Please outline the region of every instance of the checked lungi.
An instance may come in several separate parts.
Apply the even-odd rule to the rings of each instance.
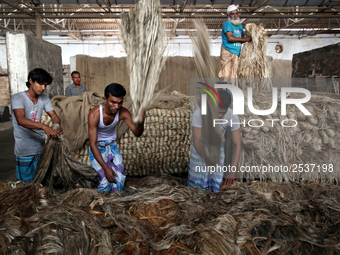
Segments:
[[[16,179],[19,180],[23,180],[25,183],[33,181],[33,180],[35,176],[37,166],[40,159],[40,154],[36,154],[38,155],[20,157],[16,156]]]
[[[111,183],[106,179],[104,171],[100,165],[96,160],[93,155],[91,149],[89,150],[90,160],[91,163],[99,175],[99,182],[98,191],[110,191],[112,192],[123,191],[124,182],[126,177],[124,173],[122,158],[121,154],[119,153],[116,141],[102,141],[96,143],[100,152],[105,163],[116,173],[118,177],[115,177],[117,183]]]
[[[222,183],[224,174],[222,168],[224,163],[224,158],[225,156],[223,147],[221,147],[220,154],[220,161],[219,165],[221,169],[220,171],[210,172],[204,161],[197,152],[193,146],[191,146],[190,160],[189,164],[188,185],[190,187],[197,187],[202,190],[207,190],[215,192],[219,191],[221,183]]]
[[[234,85],[237,86],[237,82],[238,74],[237,75],[239,57],[225,49],[222,45],[221,48],[221,53],[220,58],[222,67],[218,74],[219,78],[221,78],[226,82],[230,82]]]

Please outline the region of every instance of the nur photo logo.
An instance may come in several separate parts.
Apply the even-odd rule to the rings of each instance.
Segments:
[[[303,103],[307,103],[311,98],[311,94],[309,90],[301,88],[295,87],[281,87],[281,115],[287,115],[287,105],[295,105],[304,115],[308,116],[312,115],[303,105]],[[219,83],[214,85],[214,88],[207,84],[200,82],[196,82],[205,86],[213,92],[217,97],[222,105],[221,100],[216,89],[226,89],[230,91],[232,95],[233,99],[232,104],[233,114],[240,115],[244,115],[244,111],[245,97],[241,89],[231,84],[225,83],[227,84]],[[247,87],[247,106],[249,110],[252,114],[261,116],[265,115],[269,115],[273,113],[277,108],[278,104],[278,88],[274,87],[272,89],[272,104],[270,109],[262,110],[256,109],[253,104],[253,91],[251,87]],[[207,115],[207,93],[213,100],[217,107],[217,103],[212,93],[208,90],[204,88],[196,87],[206,92],[206,94],[201,94],[201,115]],[[287,127],[295,127],[299,123],[294,119],[287,119],[283,120],[277,119],[267,119],[265,120],[271,122],[271,126],[273,127],[275,122],[280,122],[282,126]],[[248,126],[253,127],[260,127],[264,125],[264,121],[260,119],[252,119],[247,121]],[[305,98],[286,98],[288,93],[300,93],[305,95]],[[214,119],[213,126],[227,124],[225,119]],[[246,119],[241,123],[236,123],[241,125],[246,126]],[[253,123],[257,123],[260,122],[260,125],[256,125]],[[295,123],[293,124],[287,124],[289,123]],[[231,125],[234,123],[230,123]]]

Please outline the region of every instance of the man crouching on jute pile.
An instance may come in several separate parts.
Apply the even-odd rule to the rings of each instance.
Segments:
[[[144,130],[144,126],[145,112],[143,112],[140,121],[137,125],[134,124],[130,113],[126,108],[122,107],[124,96],[126,95],[126,91],[122,85],[116,83],[112,83],[105,88],[105,96],[104,98],[105,104],[97,106],[89,113],[88,120],[88,126],[90,147],[89,154],[91,163],[99,175],[99,191],[110,191],[114,192],[118,191],[122,191],[125,180],[125,176],[123,166],[122,157],[118,150],[116,141],[117,137],[116,127],[119,121],[123,120],[131,130],[135,136],[140,137]]]

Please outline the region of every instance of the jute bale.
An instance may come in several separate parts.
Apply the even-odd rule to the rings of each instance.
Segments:
[[[339,180],[339,168],[340,164],[339,157],[340,151],[339,147],[340,135],[339,129],[340,125],[340,97],[333,94],[312,92],[312,99],[303,105],[311,112],[312,116],[306,116],[294,106],[288,105],[286,116],[281,115],[281,104],[279,96],[277,109],[271,115],[258,116],[251,113],[245,105],[245,115],[239,115],[241,124],[242,142],[242,151],[239,166],[248,166],[261,167],[265,165],[290,167],[288,172],[283,173],[279,172],[259,174],[259,172],[243,173],[242,177],[250,179],[254,178],[271,179],[277,181],[305,178],[325,178],[332,181]],[[137,176],[154,175],[163,172],[172,174],[187,172],[190,152],[191,130],[191,113],[198,107],[197,102],[184,95],[171,109],[152,108],[146,111],[145,130],[141,137],[137,138],[128,129],[117,142],[122,155],[126,174],[130,176]],[[253,96],[253,104],[256,109],[269,109],[272,103],[271,95],[264,93],[260,94],[256,93]],[[82,148],[74,151],[75,157],[83,163],[90,165],[89,158],[89,145],[87,141]],[[313,171],[304,171],[302,176],[297,167],[300,164],[309,164],[310,168],[314,167]],[[42,123],[52,124],[47,114],[43,114]],[[251,122],[252,127],[247,124],[250,119],[256,120]],[[176,92],[172,92],[171,95],[181,96]],[[283,127],[282,120],[284,125],[289,126],[297,125],[293,127]],[[269,121],[275,118],[279,121]]]
[[[190,97],[175,91],[172,92],[162,92],[158,97],[154,107],[146,111],[146,115],[143,136],[136,138],[130,129],[125,128],[120,138],[117,139],[118,148],[123,157],[123,162],[126,175],[131,176],[139,176],[156,175],[162,172],[174,174],[186,173],[189,162],[191,123]],[[76,159],[85,164],[90,165],[89,150],[89,143],[87,139],[82,148],[77,149],[73,151]],[[50,118],[44,111],[42,118],[42,122],[50,126],[53,124]]]
[[[173,110],[165,109],[151,109],[146,111],[145,128],[143,135],[139,138],[135,138],[131,130],[128,130],[118,142],[118,146],[123,158],[125,173],[130,176],[142,176],[159,174],[160,172],[171,173],[183,173],[187,172],[189,160],[190,144],[189,139],[191,127],[190,118],[190,111],[186,108],[178,108]]]
[[[247,166],[261,166],[265,165],[280,166],[285,166],[289,167],[289,171],[283,173],[279,171],[272,173],[268,172],[261,175],[257,173],[246,174],[246,176],[251,177],[259,176],[264,179],[269,178],[276,181],[287,180],[292,180],[302,178],[324,178],[333,181],[339,181],[339,171],[340,163],[338,160],[340,153],[339,145],[340,133],[337,131],[340,124],[340,120],[337,116],[340,109],[340,97],[333,94],[319,93],[313,93],[310,101],[303,104],[312,115],[307,117],[294,105],[287,105],[287,115],[285,116],[280,114],[281,104],[280,100],[278,100],[277,110],[270,115],[256,116],[247,111],[240,118],[241,126],[243,151],[240,165]],[[255,94],[253,101],[254,107],[261,110],[269,109],[271,105],[271,97],[267,94]],[[304,170],[298,168],[300,163]],[[254,126],[258,127],[250,127],[249,124]],[[253,119],[257,120],[249,122]]]

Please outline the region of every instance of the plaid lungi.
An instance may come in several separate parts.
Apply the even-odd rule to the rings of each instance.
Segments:
[[[202,190],[207,190],[215,192],[218,192],[221,184],[223,180],[223,170],[218,171],[210,172],[204,161],[197,152],[193,146],[191,146],[190,160],[189,164],[188,185],[190,187],[197,187]],[[220,161],[219,165],[222,169],[224,162],[224,149],[222,145],[220,152]]]
[[[22,180],[25,182],[32,182],[35,176],[37,166],[40,159],[40,154],[36,154],[38,155],[20,157],[16,156],[16,179],[18,180]]]
[[[221,53],[220,57],[221,63],[222,66],[220,71],[219,72],[218,76],[224,80],[222,81],[230,82],[234,85],[237,86],[237,82],[238,74],[237,75],[239,57],[235,54],[231,53],[222,46],[221,47]]]
[[[91,149],[89,149],[90,161],[92,165],[95,169],[99,175],[99,182],[98,191],[110,191],[112,192],[123,191],[123,188],[126,176],[123,172],[124,170],[123,166],[122,157],[118,150],[116,141],[103,141],[101,142],[97,142],[98,149],[99,149],[102,157],[105,163],[116,173],[118,177],[115,177],[117,183],[111,183],[106,179],[104,171],[100,165],[96,160],[93,155]]]

